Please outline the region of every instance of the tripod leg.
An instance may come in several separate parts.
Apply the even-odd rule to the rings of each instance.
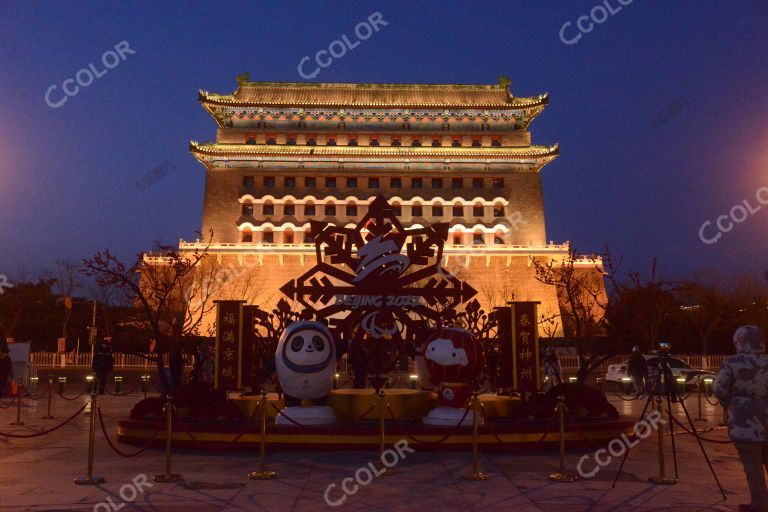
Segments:
[[[672,402],[671,395],[667,394],[668,419],[670,426],[670,432],[672,452],[674,471],[675,476],[674,480],[677,481],[679,480],[678,466],[677,462],[676,451],[675,437],[674,424],[673,413],[671,408]],[[683,399],[682,397],[678,397],[678,398],[682,404]]]
[[[719,489],[724,500],[727,500],[726,494],[718,478],[710,460],[701,440],[688,411],[684,403],[681,402],[682,407],[692,432],[693,432],[702,453],[708,466]]]
[[[623,456],[622,461],[616,475],[614,479],[611,487],[614,488],[629,455],[630,449],[628,448]],[[653,393],[649,393],[649,394],[642,412],[639,418],[636,423],[638,423],[645,418],[646,412],[653,399]]]

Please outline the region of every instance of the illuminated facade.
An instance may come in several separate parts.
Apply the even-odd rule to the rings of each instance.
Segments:
[[[510,299],[542,301],[539,311],[546,316],[560,312],[555,288],[536,282],[530,257],[561,259],[568,255],[568,244],[547,243],[540,170],[558,156],[558,146],[532,145],[529,127],[548,103],[548,96],[516,97],[509,90],[509,81],[503,78],[493,85],[356,84],[252,82],[243,74],[233,95],[221,95],[200,91],[199,100],[218,125],[215,143],[190,142],[190,151],[206,169],[202,233],[214,232],[209,252],[238,277],[249,275],[260,283],[258,295],[248,300],[267,307],[279,297],[278,287],[312,267],[315,249],[308,235],[310,219],[321,220],[342,225],[354,224],[364,213],[372,198],[381,193],[391,202],[405,227],[442,221],[451,223],[444,266],[478,290],[478,298],[485,307],[501,305]],[[202,247],[200,241],[180,243],[180,250]],[[595,261],[583,261],[584,268],[595,269]]]

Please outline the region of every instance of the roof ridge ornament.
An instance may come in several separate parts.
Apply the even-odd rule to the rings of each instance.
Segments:
[[[505,89],[509,89],[510,85],[511,85],[512,81],[510,78],[503,75],[498,76],[498,82],[500,86],[504,87]]]

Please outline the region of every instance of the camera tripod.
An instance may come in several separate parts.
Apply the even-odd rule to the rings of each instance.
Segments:
[[[663,425],[659,425],[657,432],[659,443],[659,455],[660,473],[659,477],[650,477],[648,481],[656,484],[671,485],[679,482],[675,436],[674,420],[672,410],[672,403],[679,403],[685,414],[691,432],[693,432],[703,456],[724,500],[728,499],[718,478],[706,451],[698,434],[696,428],[684,402],[684,398],[679,396],[675,387],[675,381],[668,364],[669,355],[661,353],[659,357],[659,372],[653,383],[653,388],[649,394],[641,414],[636,424],[644,420],[647,410],[655,400],[656,410],[661,418],[663,411],[663,400],[666,399],[667,410],[668,414],[667,419],[669,424],[674,471],[674,479],[667,479],[665,473],[665,464],[663,450]],[[630,452],[629,448],[625,453],[612,485],[613,488],[621,474]]]

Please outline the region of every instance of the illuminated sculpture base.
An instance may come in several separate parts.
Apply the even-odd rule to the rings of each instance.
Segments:
[[[303,426],[316,425],[324,425],[335,424],[337,421],[336,415],[333,409],[327,406],[296,406],[285,408],[275,417],[275,425],[294,425],[298,424]]]
[[[474,417],[474,412],[463,409],[441,406],[430,411],[422,420],[423,424],[438,426],[463,426],[472,425]],[[482,417],[479,422],[482,423]]]

